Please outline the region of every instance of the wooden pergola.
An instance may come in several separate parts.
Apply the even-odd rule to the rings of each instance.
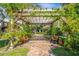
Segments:
[[[48,26],[47,29],[50,29],[52,25],[52,24],[55,20],[54,21],[53,17],[56,17],[60,15],[58,13],[54,13],[55,10],[49,9],[23,9],[25,10],[20,10],[14,13],[15,17],[15,20],[19,21],[23,21],[32,26],[35,25],[41,27],[38,25],[40,25],[44,27]]]

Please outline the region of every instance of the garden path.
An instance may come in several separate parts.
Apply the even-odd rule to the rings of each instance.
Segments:
[[[50,43],[50,41],[46,39],[44,35],[42,34],[35,34],[31,36],[33,37],[30,39],[33,39],[28,42],[22,45],[22,47],[25,47],[29,49],[29,51],[27,55],[30,56],[54,56],[54,55],[51,50],[52,47],[53,49],[59,46],[56,44]]]
[[[29,49],[29,51],[27,55],[30,56],[48,56],[52,54],[50,54],[51,50],[51,43],[49,41],[43,40],[32,40],[28,42],[27,43],[22,45],[24,47],[30,48]]]

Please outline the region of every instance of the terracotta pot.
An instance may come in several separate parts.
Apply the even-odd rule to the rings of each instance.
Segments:
[[[27,36],[22,36],[20,39],[20,41],[22,44],[27,42],[29,39]]]
[[[56,35],[54,35],[53,37],[52,35],[52,40],[58,40],[60,38]]]
[[[63,40],[59,40],[59,44],[62,45],[64,44],[64,41]]]

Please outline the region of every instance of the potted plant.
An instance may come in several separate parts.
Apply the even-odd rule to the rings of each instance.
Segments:
[[[25,36],[21,36],[20,41],[22,44],[28,42],[29,38],[28,36],[24,35]]]
[[[59,36],[59,43],[60,45],[64,45],[64,41],[66,38],[66,37],[62,35],[63,36]]]
[[[29,27],[27,25],[23,25],[19,27],[21,28],[20,29],[18,33],[21,44],[25,43],[25,42],[29,41],[29,36],[31,32],[30,31]]]
[[[59,39],[58,32],[58,28],[56,27],[52,27],[51,32],[51,36],[52,34],[51,39],[52,42],[57,44]]]

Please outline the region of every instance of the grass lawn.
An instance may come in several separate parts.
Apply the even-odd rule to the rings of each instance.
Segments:
[[[28,51],[28,49],[20,47],[18,48],[16,48],[12,50],[6,52],[0,53],[0,56],[26,56]]]

